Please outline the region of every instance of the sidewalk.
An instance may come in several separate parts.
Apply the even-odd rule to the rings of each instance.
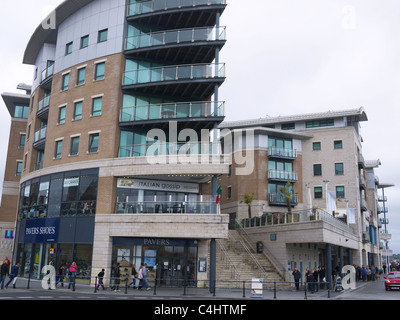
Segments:
[[[51,290],[56,294],[69,293],[78,296],[83,294],[101,296],[105,299],[110,298],[115,298],[115,296],[126,297],[130,299],[148,299],[191,300],[243,300],[247,299],[256,300],[327,300],[334,299],[340,295],[344,291],[340,292],[329,291],[326,289],[320,290],[312,294],[311,292],[305,292],[304,287],[297,291],[295,289],[283,290],[264,289],[261,296],[254,296],[250,289],[246,289],[216,288],[215,293],[210,293],[209,288],[192,288],[194,287],[179,288],[153,287],[148,290],[138,290],[131,287],[126,288],[124,284],[120,284],[120,290],[115,292],[108,288],[95,290],[94,285],[81,284],[77,283],[74,288],[68,289],[68,283],[64,283],[64,287],[58,285],[55,290]],[[43,288],[40,280],[30,280],[28,289],[28,279],[22,278],[18,278],[17,283],[17,289],[26,291],[27,290],[38,293],[43,292],[51,291]],[[357,289],[362,286],[368,283],[357,282]]]

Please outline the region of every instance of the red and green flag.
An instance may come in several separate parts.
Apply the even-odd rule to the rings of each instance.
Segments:
[[[220,185],[217,191],[216,202],[217,205],[220,201],[220,200],[222,192],[221,186]]]

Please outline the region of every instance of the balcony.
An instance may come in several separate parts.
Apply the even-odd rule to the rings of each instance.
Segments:
[[[197,25],[208,26],[216,24],[216,12],[222,13],[226,7],[226,0],[153,0],[151,1],[146,1],[130,4],[127,7],[127,20],[142,24],[155,25],[162,25],[169,28],[174,27],[195,26]]]
[[[40,85],[42,88],[49,89],[51,88],[51,84],[54,71],[54,65],[55,64],[51,65],[41,72],[41,80]]]
[[[360,175],[359,178],[359,188],[362,190],[366,190],[366,181],[364,177]]]
[[[282,196],[278,193],[271,193],[269,194],[268,195],[268,202],[270,206],[287,206],[287,203],[285,197]],[[296,195],[291,195],[290,198],[290,205],[293,207],[297,205],[298,203],[298,199]]]
[[[388,213],[388,207],[386,207],[378,206],[378,214],[383,213]]]
[[[223,83],[225,79],[225,64],[195,64],[193,65],[179,65],[140,69],[125,72],[123,76],[123,89],[148,95],[156,95],[173,96],[178,95],[182,97],[186,97],[190,100],[201,100],[209,97],[213,94],[215,85],[219,85]]]
[[[295,149],[281,148],[270,146],[268,149],[268,157],[275,158],[288,159],[295,160],[297,157],[297,152]]]
[[[379,195],[378,197],[378,201],[381,202],[387,202],[387,196],[385,196]]]
[[[269,170],[268,173],[268,180],[272,181],[291,182],[295,182],[298,180],[296,172],[288,171]]]
[[[46,96],[48,97],[44,97],[40,102],[39,100],[38,106],[37,117],[40,118],[47,118],[48,113],[50,104],[50,96]]]
[[[38,150],[43,150],[45,145],[46,139],[47,126],[35,132],[34,137],[33,148],[37,149]]]
[[[186,123],[194,121],[204,121],[205,126],[213,126],[214,121],[223,121],[225,114],[225,102],[215,102],[205,101],[203,102],[193,102],[171,103],[167,103],[155,105],[135,106],[122,108],[120,112],[120,126],[142,126],[158,124],[158,125],[163,122],[168,123],[171,121],[185,122]],[[214,107],[218,108],[216,112],[214,112]]]
[[[226,38],[226,27],[207,27],[203,28],[194,28],[173,30],[149,33],[125,38],[125,53],[130,56],[135,57],[141,57],[152,60],[163,61],[179,61],[182,63],[209,63],[214,59],[216,47],[220,48],[225,44]]]

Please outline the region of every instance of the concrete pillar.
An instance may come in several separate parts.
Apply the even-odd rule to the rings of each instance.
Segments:
[[[209,276],[210,274],[209,283],[210,281],[209,288],[209,289],[211,293],[214,292],[214,289],[216,277],[216,241],[215,239],[211,239],[210,246],[210,271]]]
[[[353,256],[352,252],[353,253],[351,248],[349,248],[348,251],[348,261],[349,265],[353,265]]]
[[[331,246],[328,242],[326,245],[326,279],[328,284],[328,288],[333,288],[332,285],[332,261]]]
[[[341,246],[339,246],[339,260],[340,258],[339,267],[339,272],[338,272],[340,276],[341,278],[342,276],[342,271],[344,264],[344,258],[343,247]]]

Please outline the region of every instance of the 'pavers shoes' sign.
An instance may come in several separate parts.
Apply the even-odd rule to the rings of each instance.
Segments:
[[[59,218],[45,218],[43,219],[35,219],[26,221],[24,242],[27,243],[53,243],[57,242],[58,236]]]

